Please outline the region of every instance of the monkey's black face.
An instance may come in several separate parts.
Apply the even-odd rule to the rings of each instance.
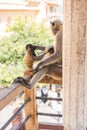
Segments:
[[[53,21],[50,21],[50,23],[53,27],[55,24],[61,24],[63,23],[59,20],[57,19]]]
[[[52,22],[50,20],[50,23],[52,28],[58,30],[59,25],[57,21],[56,20]]]
[[[32,44],[27,44],[26,46],[26,50],[28,50],[28,48],[33,49],[33,48]]]
[[[56,34],[56,33],[59,29],[59,27],[56,21],[52,21],[54,22],[50,22],[52,31]]]
[[[32,44],[28,44],[26,45],[26,49],[27,51],[30,47],[30,50],[33,56],[37,56],[36,55],[34,51],[34,48]]]
[[[54,26],[55,24],[55,22],[51,22],[50,20],[51,25]]]

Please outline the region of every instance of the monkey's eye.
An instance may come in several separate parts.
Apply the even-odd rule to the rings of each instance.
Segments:
[[[55,24],[55,22],[51,22],[50,20],[51,25],[54,26]]]
[[[26,46],[26,50],[28,50],[29,47],[31,50],[32,46],[31,44],[27,44]]]

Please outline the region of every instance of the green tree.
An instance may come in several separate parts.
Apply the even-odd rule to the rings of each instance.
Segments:
[[[10,34],[10,35],[4,37],[0,39],[0,71],[0,75],[1,85],[8,86],[13,80],[15,78],[18,76],[23,76],[24,68],[25,67],[23,62],[23,58],[25,53],[25,48],[26,44],[40,45],[45,46],[52,44],[53,40],[53,38],[49,28],[43,23],[45,22],[39,23],[38,23],[31,21],[26,17],[25,19],[20,18],[22,17],[18,17],[14,19],[14,24],[10,26],[8,24],[6,31],[11,33]],[[39,53],[38,51],[37,53]],[[10,69],[11,68],[13,69]]]

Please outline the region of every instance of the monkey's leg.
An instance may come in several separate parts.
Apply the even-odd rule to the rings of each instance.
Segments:
[[[34,75],[30,81],[31,82],[27,82],[24,86],[30,89],[35,86],[36,83],[41,80],[44,76],[48,75],[54,79],[58,80],[62,78],[62,68],[58,67],[57,65],[53,64],[54,65],[50,65],[45,67],[40,70],[35,74]],[[25,82],[26,82],[26,81],[25,80]]]
[[[30,89],[30,88],[34,87],[36,83],[40,80],[48,73],[49,67],[50,66],[45,66],[47,67],[43,68],[36,73],[34,74],[32,78],[28,84],[29,85],[24,86],[26,87]]]
[[[30,89],[41,79],[48,73],[48,70],[49,66],[46,67],[40,70],[36,73],[34,74],[31,80],[27,79],[30,77],[17,77],[14,81],[13,83],[20,83],[27,88]],[[29,81],[30,81],[30,82],[29,83]]]
[[[51,64],[53,65],[49,65],[49,70],[47,74],[48,75],[54,79],[57,80],[61,80],[62,76],[62,67],[60,67],[56,64]]]
[[[54,53],[47,58],[43,60],[37,65],[36,70],[37,71],[38,71],[44,67],[46,66],[53,65],[57,62],[61,65],[60,61],[61,62],[62,61],[62,57],[59,51],[55,53]]]
[[[40,70],[36,73],[35,73],[30,81],[30,83],[28,79],[21,77],[17,77],[14,81],[14,83],[20,83],[27,88],[30,89],[35,86],[36,83],[45,76],[48,72],[49,66],[46,67]]]

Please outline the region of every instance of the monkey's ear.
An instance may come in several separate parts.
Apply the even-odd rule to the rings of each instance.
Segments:
[[[51,22],[50,20],[50,23],[53,27],[55,24],[55,22]]]

